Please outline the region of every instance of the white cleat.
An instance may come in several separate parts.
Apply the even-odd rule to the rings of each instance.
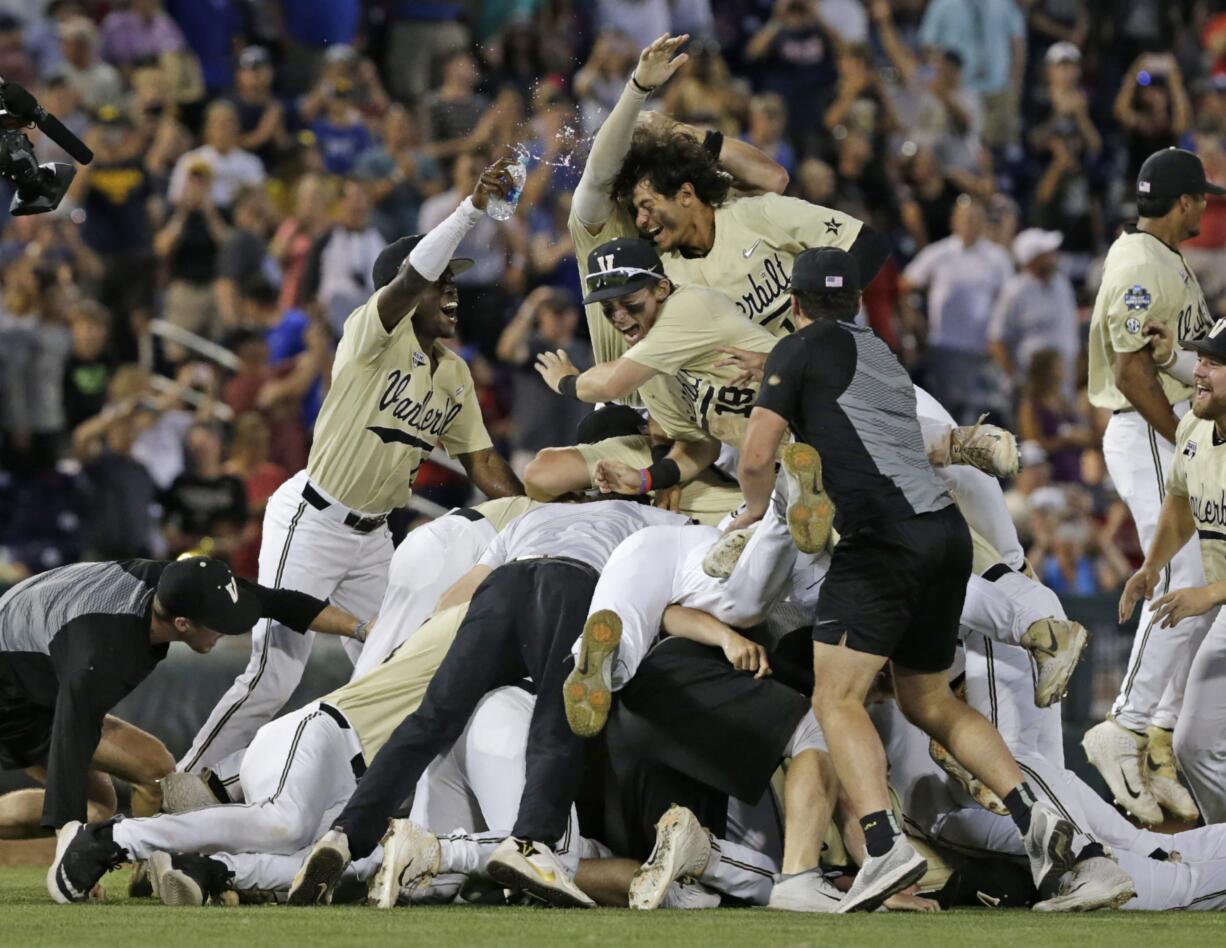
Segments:
[[[1088,630],[1077,622],[1055,618],[1046,618],[1031,624],[1019,643],[1031,654],[1038,666],[1038,677],[1035,687],[1035,705],[1044,708],[1062,699],[1067,692],[1070,680],[1084,652],[1088,639]]]
[[[1023,840],[1030,864],[1032,879],[1041,896],[1049,897],[1056,892],[1064,875],[1072,870],[1075,858],[1072,851],[1072,846],[1075,828],[1048,804],[1040,801],[1032,805],[1030,827]]]
[[[331,904],[333,894],[345,868],[351,861],[347,838],[343,832],[333,828],[317,841],[300,870],[295,876],[288,893],[288,904],[295,905]]]
[[[948,463],[969,465],[996,477],[1008,477],[1017,474],[1020,469],[1019,453],[1016,438],[1012,432],[998,426],[984,423],[985,414],[972,426],[961,426],[953,428],[949,433]]]
[[[774,910],[814,913],[836,913],[843,896],[817,869],[794,875],[787,879],[777,882],[772,889],[767,908]]]
[[[420,886],[429,884],[439,871],[441,862],[441,848],[436,835],[410,821],[409,819],[389,819],[389,827],[382,840],[383,860],[381,867],[371,879],[368,889],[367,904],[380,908],[393,908],[404,890],[411,892]]]
[[[1136,896],[1135,884],[1130,876],[1113,860],[1103,855],[1082,860],[1061,878],[1057,894],[1034,905],[1032,910],[1042,912],[1063,912],[1090,911],[1102,908],[1119,908]]]
[[[683,878],[697,879],[706,869],[712,855],[712,845],[710,835],[688,808],[673,804],[656,823],[656,842],[646,862],[634,873],[629,888],[629,907],[639,910],[652,910],[660,906],[673,882]]]
[[[589,616],[585,622],[580,641],[580,649],[573,668],[563,684],[564,707],[569,726],[575,735],[586,738],[594,737],[603,729],[611,709],[613,664],[616,657],[622,633],[622,621],[613,610],[599,610]]]
[[[595,902],[579,889],[571,876],[551,848],[542,843],[508,837],[495,850],[488,860],[486,872],[489,877],[505,888],[525,893],[550,905],[566,908],[595,908]]]
[[[781,467],[786,479],[788,500],[786,518],[791,536],[798,550],[805,553],[815,554],[824,550],[830,541],[835,512],[833,504],[823,487],[821,458],[816,449],[802,442],[785,445],[782,451]]]
[[[1147,781],[1154,798],[1162,809],[1181,821],[1196,822],[1200,816],[1199,808],[1188,789],[1180,782],[1172,745],[1172,732],[1152,726],[1147,731],[1148,744],[1147,759]]]
[[[1148,744],[1147,738],[1108,719],[1091,728],[1083,737],[1082,746],[1090,763],[1099,771],[1118,804],[1145,825],[1158,825],[1162,820],[1161,808],[1150,789],[1143,770]]]
[[[218,799],[209,786],[205,775],[192,773],[174,772],[159,780],[162,796],[161,812],[170,814],[190,811],[230,802]]]
[[[721,903],[721,895],[699,882],[682,879],[676,881],[669,886],[665,896],[659,907],[665,909],[684,909],[688,910],[718,908]]]
[[[903,836],[897,836],[893,846],[885,855],[877,857],[868,856],[859,871],[852,886],[834,911],[838,913],[863,912],[873,912],[891,896],[918,882],[927,873],[927,860],[917,852]]]
[[[732,531],[722,536],[713,543],[702,561],[702,569],[708,577],[724,580],[730,577],[745,547],[755,531],[757,523],[749,527]]]

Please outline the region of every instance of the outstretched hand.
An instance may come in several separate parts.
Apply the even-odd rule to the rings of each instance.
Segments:
[[[509,170],[515,160],[509,157],[504,157],[497,160],[483,171],[471,195],[474,207],[480,210],[485,210],[491,195],[505,200],[514,187],[514,182]]]
[[[673,57],[673,53],[689,40],[689,34],[673,37],[666,33],[657,39],[642,51],[633,75],[634,80],[641,86],[648,89],[654,89],[664,84],[690,59],[686,52]]]

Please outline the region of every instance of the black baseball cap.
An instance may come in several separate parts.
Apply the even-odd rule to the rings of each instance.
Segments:
[[[387,246],[381,251],[372,267],[372,280],[376,289],[386,286],[394,279],[404,261],[416,245],[423,239],[424,235],[413,235],[400,238]],[[456,258],[450,261],[449,266],[454,276],[463,273],[475,264],[471,258]]]
[[[1181,347],[1186,350],[1190,350],[1209,357],[1217,361],[1226,362],[1226,317],[1217,320],[1205,337],[1198,339],[1186,339],[1181,341]]]
[[[854,257],[846,251],[832,247],[808,248],[795,258],[791,280],[791,286],[794,291],[829,292],[844,290],[861,291],[860,275],[858,265]]]
[[[642,414],[630,406],[618,404],[611,404],[595,410],[583,418],[579,423],[576,430],[576,439],[579,444],[593,444],[615,437],[641,435],[646,431],[647,423]]]
[[[249,632],[262,616],[262,606],[257,596],[247,588],[239,585],[229,566],[221,560],[198,556],[181,559],[166,566],[158,583],[156,597],[164,609],[174,617],[182,617],[226,635],[240,635]]]
[[[631,294],[664,278],[663,264],[650,242],[636,238],[620,238],[597,246],[588,256],[588,270],[585,281],[588,292],[582,302],[586,305]]]
[[[1137,180],[1137,197],[1176,198],[1185,194],[1206,194],[1219,195],[1226,194],[1226,188],[1209,183],[1206,178],[1202,161],[1195,153],[1184,149],[1170,147],[1151,154],[1142,165]]]

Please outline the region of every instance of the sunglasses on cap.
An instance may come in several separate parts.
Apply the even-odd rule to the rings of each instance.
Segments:
[[[661,279],[663,275],[655,271],[634,267],[625,266],[588,274],[586,280],[590,288],[595,290],[625,286],[633,282],[640,282],[645,277],[655,280]]]

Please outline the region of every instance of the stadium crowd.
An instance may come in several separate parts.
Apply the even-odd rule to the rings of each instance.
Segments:
[[[488,3],[232,0],[12,0],[0,3],[0,75],[26,85],[97,153],[55,215],[5,219],[0,237],[0,579],[8,582],[72,560],[204,551],[228,557],[241,575],[254,576],[263,506],[275,487],[303,464],[342,319],[371,292],[371,264],[386,241],[433,227],[456,207],[488,160],[514,146],[533,156],[520,214],[509,221],[482,220],[460,248],[478,264],[462,275],[458,351],[473,369],[490,435],[519,471],[540,447],[571,444],[582,407],[559,408],[532,367],[538,351],[565,347],[577,367],[591,364],[566,213],[588,141],[616,99],[639,50],[660,32],[691,33],[690,62],[653,107],[755,144],[789,171],[788,193],[851,213],[892,238],[893,258],[865,296],[867,319],[961,423],[985,407],[1020,434],[1025,469],[1008,494],[1035,570],[1060,594],[1115,590],[1141,553],[1127,514],[1106,479],[1099,439],[1106,420],[1086,402],[1083,348],[1100,258],[1131,206],[1138,163],[1157,147],[1178,143],[1200,154],[1212,179],[1226,181],[1226,15],[1209,15],[1210,4],[1136,0],[1121,17],[1096,0],[993,0],[968,19],[959,0],[683,0]],[[1201,235],[1185,245],[1216,313],[1226,312],[1221,260],[1226,243],[1226,201],[1211,196]],[[467,500],[468,483],[443,466],[426,466],[414,492],[449,507]],[[68,160],[51,142],[35,139],[40,160]]]

